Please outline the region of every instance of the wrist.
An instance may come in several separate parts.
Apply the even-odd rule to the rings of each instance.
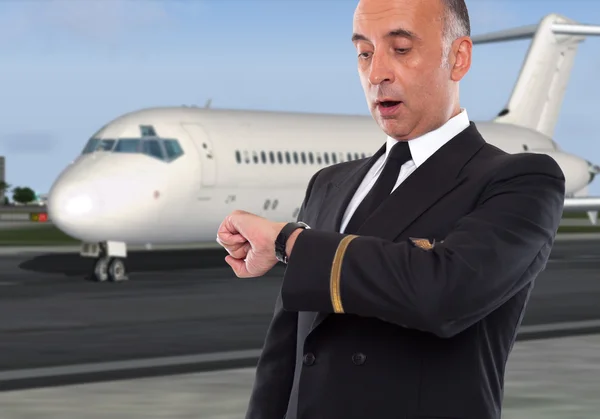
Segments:
[[[287,222],[282,229],[278,227],[279,232],[275,241],[275,255],[278,261],[285,263],[287,263],[293,248],[296,239],[303,229],[311,227],[302,222]]]
[[[291,233],[286,243],[286,254],[289,258],[291,255],[294,244],[297,238],[302,232],[305,228],[298,228]]]

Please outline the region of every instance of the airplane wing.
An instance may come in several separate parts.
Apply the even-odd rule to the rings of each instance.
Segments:
[[[600,197],[590,196],[585,197],[580,197],[566,198],[564,204],[564,212],[581,212],[596,211],[600,211]]]
[[[596,225],[598,216],[598,211],[600,211],[600,197],[596,196],[584,196],[582,197],[570,197],[565,199],[563,212],[586,212],[590,221],[594,225]]]

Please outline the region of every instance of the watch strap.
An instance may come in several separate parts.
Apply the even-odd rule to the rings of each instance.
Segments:
[[[275,241],[275,254],[277,259],[281,262],[287,264],[288,260],[288,256],[285,251],[288,239],[295,230],[299,228],[304,228],[302,229],[310,228],[306,223],[302,222],[289,222],[282,228],[280,232]]]

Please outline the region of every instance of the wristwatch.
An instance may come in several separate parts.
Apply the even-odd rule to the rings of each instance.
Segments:
[[[275,241],[275,255],[278,261],[288,264],[288,256],[285,251],[287,242],[290,236],[297,228],[310,229],[310,227],[305,223],[300,221],[298,222],[292,222],[288,223],[283,227]]]

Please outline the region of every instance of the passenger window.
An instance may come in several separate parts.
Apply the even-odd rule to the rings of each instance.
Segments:
[[[337,157],[335,153],[332,153],[331,157],[332,159],[332,161],[335,165],[337,162]]]
[[[286,161],[288,164],[291,163],[291,157],[289,152],[285,152],[285,157]]]
[[[275,162],[274,152],[272,151],[270,151],[269,154],[270,159],[270,163],[274,164]]]
[[[309,160],[310,164],[314,164],[314,156],[312,152],[309,152]]]
[[[279,151],[280,152],[277,152],[278,161],[281,165],[283,162],[283,157],[281,151]]]
[[[150,156],[155,157],[161,160],[165,160],[163,154],[160,144],[158,140],[144,140],[142,144],[142,152]]]
[[[258,155],[256,151],[253,151],[252,153],[253,161],[256,165],[257,163],[258,165],[259,161]]]
[[[262,163],[267,163],[266,153],[263,151],[261,151],[261,155]]]
[[[235,154],[236,156],[236,160],[239,165],[241,162],[241,154],[239,150],[236,150]]]
[[[306,154],[305,152],[301,152],[301,159],[303,164],[306,164],[307,160],[306,158]]]
[[[293,152],[293,157],[295,165],[296,163],[297,165],[299,161],[298,154],[297,152]]]
[[[324,159],[326,164],[329,164],[329,154],[330,153],[326,152],[324,154]]]
[[[163,140],[164,147],[166,152],[166,155],[169,160],[173,160],[183,155],[184,153],[178,141],[169,139],[170,140]],[[236,155],[241,162],[241,156],[237,150]]]
[[[352,155],[349,151],[347,154],[347,159],[348,161],[352,161]]]

